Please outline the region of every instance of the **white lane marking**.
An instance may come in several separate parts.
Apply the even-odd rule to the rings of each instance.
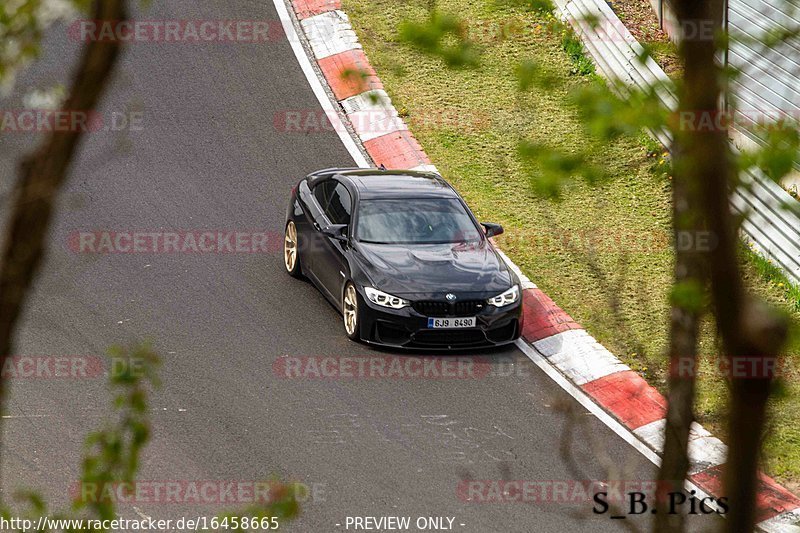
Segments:
[[[54,418],[59,417],[59,415],[47,414],[22,414],[20,415],[1,415],[0,419],[6,420],[13,419],[26,419],[49,418]],[[104,415],[104,410],[101,408],[94,409],[90,408],[88,409],[81,409],[75,412],[85,416],[100,415]],[[148,410],[152,413],[169,412],[187,412],[187,408],[172,408],[163,407],[159,408],[151,408]]]
[[[316,58],[321,59],[343,52],[362,48],[355,33],[350,25],[348,16],[342,10],[335,10],[326,12],[301,20],[300,23],[307,37]]]
[[[430,164],[423,164],[425,165],[420,165],[416,167],[413,167],[411,170],[417,171],[432,172],[439,174],[440,174],[438,170],[434,165]]]
[[[324,89],[318,77],[316,72],[313,68],[297,33],[293,22],[287,10],[284,0],[272,0],[289,42],[300,66],[311,88],[338,135],[344,146],[350,154],[357,166],[367,168],[371,166],[357,146],[347,130]]]
[[[145,520],[149,520],[152,518],[151,517],[143,513],[138,507],[134,506],[132,506],[133,511],[141,518]]]
[[[556,366],[578,385],[582,385],[593,381],[616,372],[631,370],[628,366],[623,363],[584,330],[570,330],[550,336],[534,343],[536,350],[546,357],[550,363]]]

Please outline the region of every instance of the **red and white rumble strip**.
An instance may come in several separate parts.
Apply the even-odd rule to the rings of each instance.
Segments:
[[[367,152],[376,164],[382,164],[388,169],[402,169],[435,170],[429,159],[398,114],[363,51],[345,13],[340,10],[341,4],[339,0],[294,0],[293,7],[316,61],[326,81]]]
[[[554,368],[640,441],[658,454],[662,450],[666,400],[659,392],[602,346],[504,256],[523,282],[524,319],[523,339]],[[366,150],[375,163],[393,169],[435,170],[429,159],[396,111],[360,45],[339,0],[291,0],[293,9],[326,82]],[[726,446],[697,423],[691,431],[689,451],[691,468],[688,481],[710,495],[721,496],[723,467],[727,451]],[[767,476],[761,475],[758,523],[759,530],[770,532],[798,531],[794,526],[800,522],[800,499]],[[283,9],[282,0],[274,0],[280,13]],[[352,76],[352,72],[360,72],[361,76]]]

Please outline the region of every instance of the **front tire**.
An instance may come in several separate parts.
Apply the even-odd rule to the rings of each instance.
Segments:
[[[302,270],[298,253],[299,250],[297,229],[294,221],[289,220],[286,226],[284,244],[284,265],[288,274],[293,277],[298,278],[302,277]]]
[[[343,322],[346,334],[349,339],[356,341],[360,340],[359,327],[360,329],[360,309],[358,293],[353,283],[348,281],[343,292],[342,303],[342,308]]]

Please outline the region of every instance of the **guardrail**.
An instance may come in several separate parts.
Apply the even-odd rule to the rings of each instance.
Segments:
[[[594,61],[600,74],[609,79],[618,79],[633,87],[644,88],[659,84],[670,85],[670,80],[656,62],[649,58],[643,63],[640,58],[644,50],[604,0],[554,0],[563,16],[582,40],[585,48]],[[745,185],[733,193],[731,200],[733,208],[744,216],[742,227],[744,235],[758,252],[781,268],[793,283],[800,284],[800,219],[796,212],[782,207],[797,205],[796,201],[784,190],[760,171],[756,169],[747,172],[744,178]],[[666,88],[658,92],[662,103],[669,109],[677,110],[677,99],[673,91]],[[665,131],[655,131],[653,135],[669,149],[671,136]]]

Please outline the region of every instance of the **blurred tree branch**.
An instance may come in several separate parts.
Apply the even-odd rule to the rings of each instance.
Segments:
[[[681,288],[685,297],[673,311],[670,362],[672,369],[680,368],[681,357],[696,363],[696,316],[693,332],[686,327],[692,320],[690,313],[695,306],[702,307],[707,284],[711,306],[726,358],[776,358],[786,339],[788,325],[772,311],[746,293],[739,261],[737,224],[730,207],[730,195],[738,180],[729,143],[727,128],[719,127],[708,131],[692,128],[674,130],[674,224],[676,229],[707,230],[715,237],[713,249],[701,251],[695,246],[689,257],[676,246],[676,289]],[[729,454],[726,462],[724,495],[728,498],[729,510],[725,527],[730,532],[751,532],[755,526],[756,512],[757,479],[766,412],[773,375],[733,377],[729,424]],[[680,44],[680,54],[684,64],[684,77],[679,89],[679,113],[702,113],[720,109],[719,103],[726,90],[723,66],[717,61],[718,43],[711,39],[683,39]],[[673,375],[670,384],[664,458],[658,480],[667,484],[662,490],[681,491],[690,466],[686,453],[694,399],[694,376]],[[701,21],[710,22],[722,34],[725,0],[677,0],[673,3],[680,27]],[[660,512],[656,519],[656,531],[684,531],[681,514],[667,515]],[[660,511],[666,511],[666,502],[662,502]]]
[[[45,240],[58,194],[67,177],[70,165],[84,133],[81,128],[72,128],[68,131],[50,133],[38,149],[23,159],[19,167],[20,175],[12,193],[10,219],[0,262],[0,367],[14,352],[14,330],[22,312],[25,301],[42,261],[45,249]],[[110,79],[122,46],[118,39],[107,42],[92,41],[85,45],[62,109],[72,112],[91,112],[96,108]],[[91,19],[120,21],[127,18],[126,0],[95,0],[92,9]],[[0,406],[1,408],[6,385],[0,379]]]

